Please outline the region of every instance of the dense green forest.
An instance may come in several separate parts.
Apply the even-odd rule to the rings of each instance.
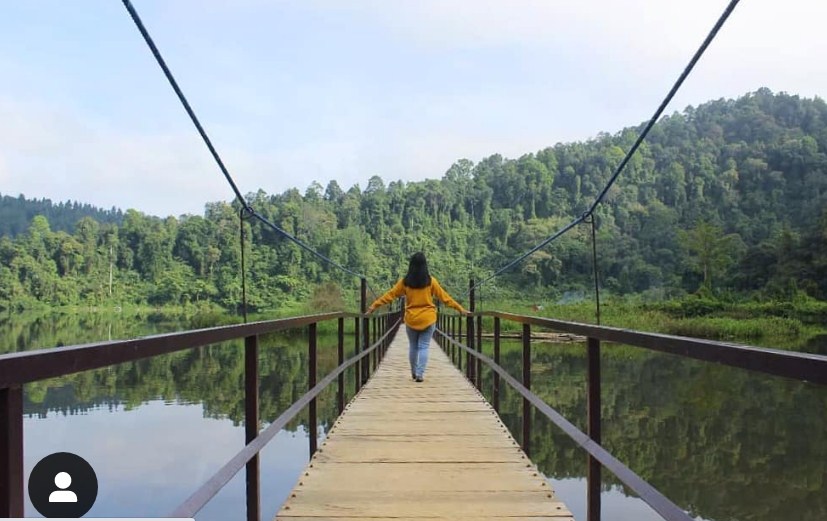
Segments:
[[[763,89],[734,100],[716,100],[661,119],[596,212],[601,286],[615,295],[635,294],[654,299],[694,293],[782,298],[805,294],[820,299],[827,298],[827,104],[819,98],[807,99]],[[364,189],[357,185],[346,190],[335,181],[273,195],[260,190],[247,196],[254,209],[339,263],[366,275],[378,292],[400,274],[410,253],[422,249],[447,289],[461,295],[470,275],[484,276],[562,227],[589,207],[641,129],[632,127],[583,142],[559,144],[509,160],[496,153],[476,163],[461,158],[439,180],[387,182],[375,174]],[[152,305],[208,302],[234,308],[241,298],[238,204],[208,203],[203,215],[160,218],[133,211],[103,213],[111,219],[84,216],[70,233],[46,214],[34,218],[24,233],[0,238],[0,307],[10,309],[43,305],[148,303]],[[321,287],[326,295],[341,287],[346,302],[351,302],[359,281],[327,266],[262,225],[247,222],[248,295],[251,306],[262,311],[308,300]],[[585,293],[592,284],[590,230],[580,225],[494,282],[499,295],[518,292],[522,298],[552,299]]]

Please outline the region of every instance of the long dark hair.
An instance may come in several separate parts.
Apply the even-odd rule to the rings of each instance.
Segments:
[[[427,261],[425,255],[421,252],[417,252],[410,258],[408,271],[404,279],[404,286],[411,288],[423,288],[429,286],[431,283],[431,277],[428,270]]]

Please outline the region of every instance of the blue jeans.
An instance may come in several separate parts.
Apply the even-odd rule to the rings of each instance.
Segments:
[[[423,377],[428,359],[428,348],[435,329],[435,323],[421,331],[415,330],[406,325],[406,331],[409,341],[409,357],[412,375],[416,377]]]

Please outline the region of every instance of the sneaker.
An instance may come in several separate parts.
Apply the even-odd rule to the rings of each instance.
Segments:
[[[412,380],[416,380],[416,375],[413,373],[411,374]]]
[[[421,376],[417,376],[416,378],[415,376],[415,381],[419,383],[423,382],[423,377]]]

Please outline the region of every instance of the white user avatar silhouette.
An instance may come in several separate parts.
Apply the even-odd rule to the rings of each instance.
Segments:
[[[56,490],[51,493],[49,497],[49,503],[74,503],[78,502],[77,496],[74,492],[67,490]],[[56,486],[60,489],[66,489],[71,485],[72,479],[69,473],[63,472],[59,472],[55,477],[54,481]]]

